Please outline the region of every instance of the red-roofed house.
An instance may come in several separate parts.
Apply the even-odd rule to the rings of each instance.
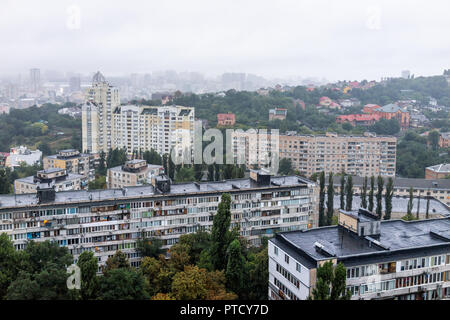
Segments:
[[[336,117],[336,122],[341,124],[347,122],[353,125],[354,126],[359,125],[364,126],[368,126],[373,125],[373,124],[381,119],[381,116],[377,114],[351,114],[347,115],[341,115]]]
[[[235,114],[231,113],[226,113],[228,114],[217,114],[218,124],[218,126],[233,126],[235,123]]]
[[[381,106],[374,104],[366,104],[363,108],[363,112],[368,114],[372,114],[375,113],[375,110],[381,108]]]

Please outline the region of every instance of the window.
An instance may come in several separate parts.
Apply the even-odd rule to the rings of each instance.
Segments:
[[[301,265],[298,263],[296,263],[296,269],[300,274],[301,272]]]
[[[288,265],[289,263],[289,256],[285,254],[285,261]]]
[[[278,247],[274,246],[274,254],[277,255],[278,255]]]

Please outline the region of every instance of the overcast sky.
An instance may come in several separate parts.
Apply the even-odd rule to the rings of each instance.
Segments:
[[[269,77],[301,76],[324,77],[330,80],[379,79],[384,76],[398,76],[405,68],[417,75],[441,75],[444,68],[450,68],[450,0],[391,0],[387,1],[337,0],[163,0],[86,0],[0,0],[0,75],[25,72],[32,68],[88,73],[99,69],[107,75],[142,73],[168,69],[179,71],[198,71],[211,75],[227,72],[247,72]]]

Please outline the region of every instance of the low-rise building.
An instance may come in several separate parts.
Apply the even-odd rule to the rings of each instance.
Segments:
[[[442,132],[440,133],[439,146],[442,148],[449,148],[450,146],[450,132]]]
[[[269,121],[277,119],[281,120],[285,120],[287,115],[287,109],[283,108],[277,108],[273,109],[270,109],[269,112]]]
[[[438,200],[448,206],[450,206],[450,179],[436,180],[408,178],[393,177],[394,186],[393,191],[393,196],[404,197],[409,197],[410,188],[413,188],[413,197],[432,197]],[[353,188],[355,194],[359,196],[362,192],[362,187],[364,183],[364,178],[359,176],[352,176]],[[340,193],[340,181],[341,177],[336,174],[333,178],[334,189],[336,194]],[[370,178],[368,178],[368,188],[367,195],[370,190]],[[384,176],[384,187],[387,183],[387,178]],[[375,178],[375,188],[377,188],[376,176]],[[383,190],[383,196],[385,192],[385,187]],[[328,180],[326,180],[326,185],[328,185]]]
[[[14,190],[15,194],[24,194],[35,193],[41,188],[47,188],[52,187],[57,192],[64,191],[77,190],[81,190],[83,186],[82,187],[83,176],[76,174],[69,173],[64,169],[59,169],[50,169],[38,171],[35,176],[31,176],[23,178],[16,179],[14,182]]]
[[[376,114],[351,114],[347,115],[340,115],[336,117],[336,123],[338,123],[342,124],[347,122],[354,126],[358,125],[363,126],[370,126],[381,119],[381,116]]]
[[[57,153],[59,154],[47,156],[43,158],[43,166],[44,170],[55,168],[63,169],[67,171],[67,173],[72,173],[81,175],[85,177],[83,184],[87,184],[89,181],[93,181],[95,178],[95,163],[98,155],[81,153],[77,150],[73,149],[67,149],[65,150],[61,150]]]
[[[24,146],[16,147],[10,149],[10,153],[5,162],[5,166],[11,168],[13,171],[15,167],[20,167],[21,163],[24,163],[29,166],[37,165],[41,163],[42,153],[40,150],[31,150]]]
[[[339,211],[338,225],[284,233],[279,233],[269,241],[268,249],[269,261],[269,278],[268,289],[269,299],[304,300],[311,296],[317,282],[317,271],[320,266],[329,261],[336,265],[341,262],[346,268],[346,288],[350,291],[352,300],[388,299],[393,300],[437,300],[450,298],[450,218],[422,220],[408,222],[401,220],[391,220],[381,221],[368,211],[361,209],[357,211]]]
[[[164,172],[164,167],[160,165],[156,165],[148,164],[145,160],[135,159],[134,160],[128,161],[123,165],[111,168],[108,168],[106,182],[107,180],[107,187],[110,189],[122,188],[126,187],[143,185],[144,184],[151,184],[151,179],[155,176],[157,176]]]
[[[450,164],[442,163],[444,164],[439,164],[434,166],[426,167],[425,170],[425,179],[429,180],[438,179],[445,179],[450,176]]]
[[[218,127],[219,126],[233,126],[235,123],[235,114],[231,113],[220,113],[222,114],[217,114]]]

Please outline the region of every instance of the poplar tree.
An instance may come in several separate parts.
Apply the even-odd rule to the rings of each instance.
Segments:
[[[384,179],[380,176],[378,176],[377,183],[377,193],[376,198],[377,202],[376,213],[378,217],[378,219],[381,219],[382,217],[382,196],[384,184]]]
[[[324,210],[325,194],[325,174],[323,170],[320,174],[319,181],[319,227],[327,225],[326,224],[325,214]]]
[[[327,190],[327,225],[331,225],[332,224],[332,220],[334,208],[334,192],[333,177],[333,173],[330,172],[329,174],[329,178]]]
[[[346,190],[346,211],[351,211],[352,209],[353,191],[353,186],[352,177],[350,174],[347,179]]]
[[[344,192],[345,194],[345,176],[344,171],[341,176],[340,183],[340,209],[343,210],[345,209]]]
[[[211,231],[211,238],[212,242],[211,249],[211,260],[216,271],[217,270],[225,270],[227,263],[227,249],[229,245],[231,232],[229,230],[231,223],[231,196],[226,193],[222,195],[221,202],[219,203],[218,210],[213,220],[213,225]]]
[[[426,210],[426,219],[429,219],[429,211],[430,201],[430,197],[427,197]]]
[[[390,177],[386,186],[385,199],[385,214],[384,218],[385,220],[389,220],[391,219],[392,207],[393,187],[393,179]]]
[[[367,209],[367,194],[368,180],[367,176],[365,176],[362,188],[361,197],[361,207],[365,209]]]
[[[370,183],[371,187],[369,194],[369,199],[368,210],[371,212],[373,212],[374,204],[374,189],[375,177],[372,175],[370,179]]]

